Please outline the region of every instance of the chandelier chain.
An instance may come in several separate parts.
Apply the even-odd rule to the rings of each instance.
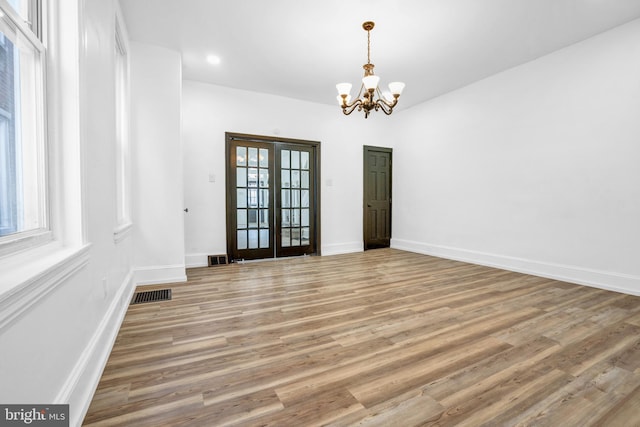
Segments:
[[[369,64],[371,63],[370,58],[370,30],[367,30],[367,63]]]

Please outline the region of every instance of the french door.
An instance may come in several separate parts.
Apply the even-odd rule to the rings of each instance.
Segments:
[[[319,196],[318,192],[319,146],[317,142],[286,139],[278,139],[249,135],[226,133],[227,166],[227,255],[232,260],[243,260],[292,256],[317,253],[319,229]]]

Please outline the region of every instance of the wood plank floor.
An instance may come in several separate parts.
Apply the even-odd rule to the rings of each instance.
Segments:
[[[542,278],[389,249],[340,256],[312,257],[189,270],[187,283],[144,288],[172,288],[173,300],[130,306],[84,424],[88,426],[118,425],[127,426],[348,426],[640,426],[640,298]]]

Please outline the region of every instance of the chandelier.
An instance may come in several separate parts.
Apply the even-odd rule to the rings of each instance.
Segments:
[[[393,82],[389,84],[389,90],[390,94],[383,94],[378,87],[380,77],[375,75],[373,71],[374,67],[370,60],[370,32],[374,27],[375,23],[371,21],[367,21],[362,24],[363,29],[367,31],[367,64],[362,65],[365,71],[361,86],[355,101],[351,102],[350,91],[352,87],[352,83],[340,83],[336,85],[339,94],[337,98],[344,115],[350,115],[357,108],[359,112],[364,110],[365,117],[367,119],[372,109],[376,111],[381,110],[388,116],[392,113],[405,86],[403,82]]]

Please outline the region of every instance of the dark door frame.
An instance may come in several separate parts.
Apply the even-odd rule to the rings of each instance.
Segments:
[[[365,145],[363,148],[363,246],[364,250],[376,248],[381,246],[376,246],[369,248],[367,244],[368,204],[368,196],[369,192],[367,175],[368,169],[368,152],[382,152],[389,153],[389,174],[388,178],[389,204],[388,226],[389,234],[389,247],[392,234],[392,166],[393,148],[372,146]]]
[[[269,143],[275,145],[280,144],[285,145],[289,144],[313,147],[315,152],[313,163],[313,168],[315,172],[315,177],[313,185],[313,191],[315,198],[315,208],[313,213],[309,220],[313,231],[314,229],[315,247],[314,255],[321,255],[321,160],[320,151],[321,145],[320,141],[305,140],[239,133],[229,132],[225,132],[225,176],[226,180],[225,184],[226,202],[225,209],[226,215],[226,226],[227,256],[230,261],[233,261],[234,244],[236,237],[232,235],[235,228],[234,222],[236,218],[235,215],[229,215],[232,204],[232,198],[229,190],[229,186],[232,180],[231,159],[235,158],[235,154],[230,151],[232,141],[242,141],[264,143]],[[274,205],[275,217],[274,224],[280,220],[280,214]],[[270,180],[274,179],[274,188],[275,186],[275,181],[281,179],[278,177],[270,177]],[[275,257],[276,243],[274,238],[274,255]],[[235,213],[235,205],[233,208]]]

